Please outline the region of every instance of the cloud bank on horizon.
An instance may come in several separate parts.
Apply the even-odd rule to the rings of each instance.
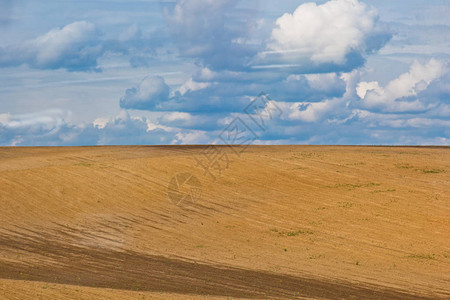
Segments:
[[[257,144],[421,144],[450,145],[450,22],[446,16],[450,11],[450,4],[443,0],[378,1],[373,4],[355,0],[305,1],[290,0],[280,3],[262,0],[252,2],[233,0],[124,1],[81,3],[71,0],[60,3],[44,0],[40,5],[32,1],[0,2],[6,8],[0,12],[0,145],[93,145],[130,144],[194,144],[221,143],[220,134],[235,118],[246,121],[252,118],[244,110],[262,91],[271,97],[266,106],[276,107],[281,113],[272,115],[263,128],[253,127]]]

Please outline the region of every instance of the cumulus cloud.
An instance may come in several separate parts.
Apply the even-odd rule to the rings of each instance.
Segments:
[[[305,101],[307,100],[317,102],[327,98],[343,96],[346,90],[346,82],[337,73],[326,73],[324,74],[289,75],[286,80],[275,83],[273,88],[269,91],[271,94],[276,96],[279,101]]]
[[[207,144],[211,142],[211,137],[206,134],[205,132],[199,131],[194,131],[190,132],[182,133],[177,133],[175,137],[172,141],[171,144]]]
[[[54,28],[47,33],[34,39],[26,41],[21,44],[0,48],[0,66],[16,66],[24,64],[28,64],[30,67],[42,69],[58,69],[62,68],[71,71],[87,71],[98,70],[97,60],[103,53],[103,48],[99,41],[99,33],[94,24],[85,21],[81,21],[67,25],[62,28]]]
[[[185,82],[181,86],[170,91],[163,78],[145,78],[139,86],[127,89],[124,97],[121,98],[120,107],[127,109],[136,109],[156,111],[170,111],[196,113],[220,113],[241,112],[251,100],[262,92],[275,96],[278,101],[294,102],[305,101],[318,102],[328,98],[341,97],[346,91],[346,84],[342,77],[334,73],[325,74],[289,75],[287,77],[275,76],[262,72],[253,73],[228,71],[214,72],[207,69],[201,69],[198,73]]]
[[[157,24],[158,20],[151,20],[153,29],[142,20],[132,20],[136,24],[114,25],[114,32],[107,32],[108,26],[101,22],[104,35],[90,22],[76,22],[15,45],[0,47],[0,67],[25,65],[40,69],[65,69],[71,71],[99,71],[98,60],[117,65],[129,60],[133,67],[174,68],[191,71],[179,77],[170,77],[171,88],[162,77],[144,77],[141,82],[123,87],[119,104],[123,111],[116,117],[101,117],[90,123],[70,123],[68,111],[54,111],[28,115],[0,114],[0,145],[176,144],[221,142],[217,137],[234,118],[239,117],[257,133],[256,143],[373,144],[388,143],[392,144],[449,143],[450,91],[450,76],[443,61],[415,62],[408,71],[386,84],[380,77],[381,66],[373,73],[365,74],[371,68],[363,69],[367,57],[380,49],[390,38],[390,34],[382,27],[375,9],[356,0],[334,0],[299,5],[295,11],[276,16],[265,14],[265,20],[250,17],[250,5],[234,0],[177,0],[165,3],[165,24]],[[282,114],[266,122],[264,130],[255,125],[244,109],[260,92],[265,92],[273,99],[271,104],[281,108]],[[152,119],[135,116],[144,112],[131,111],[131,115],[125,110],[145,110]],[[403,68],[403,60],[398,59],[393,69]],[[387,65],[392,58],[378,57],[376,61],[383,60]],[[361,76],[369,76],[370,80],[361,81]]]
[[[306,122],[316,122],[318,121],[337,106],[340,104],[340,100],[324,100],[326,101],[311,103],[296,103],[290,106],[291,113],[289,115],[290,120],[300,120]]]
[[[191,92],[192,92],[206,88],[210,86],[212,84],[209,82],[197,82],[192,79],[192,77],[182,85],[178,90],[178,93],[179,91],[180,95],[183,95],[190,91]]]
[[[157,110],[159,105],[169,98],[169,88],[163,77],[157,76],[155,77],[148,77],[144,78],[138,86],[126,90],[125,96],[120,99],[120,107],[127,109],[154,110]]]
[[[228,125],[224,121],[231,116],[230,112],[197,113],[175,112],[167,112],[157,119],[157,122],[161,125],[173,128],[185,129],[190,130],[200,130],[206,132],[213,132],[218,130],[222,130]]]
[[[152,123],[145,117],[131,117],[126,111],[122,111],[118,116],[111,118],[100,118],[90,124],[89,123],[71,124],[68,117],[70,113],[66,111],[58,110],[52,110],[32,114],[22,115],[0,114],[0,146],[27,146],[31,145],[36,146],[71,145],[112,145],[145,144],[166,144],[175,143],[179,138],[180,142],[183,138],[195,138],[191,133],[201,134],[201,131],[181,130]]]
[[[366,56],[379,49],[390,36],[378,28],[376,11],[357,1],[335,0],[321,6],[309,4],[315,17],[310,20],[314,23],[319,18],[324,5],[335,18],[331,18],[333,26],[323,26],[317,32],[317,38],[340,35],[332,27],[338,27],[345,33],[342,42],[330,42],[329,47],[337,47],[337,51],[325,51],[328,39],[323,39],[323,44],[315,45],[316,41],[296,39],[306,43],[309,52],[295,53],[298,48],[292,49],[296,57],[281,57],[290,51],[271,50],[278,63],[287,63],[281,59],[295,58],[296,67],[268,69],[263,68],[249,69],[218,68],[207,63],[208,52],[191,52],[192,56],[198,55],[203,61],[199,66],[198,71],[180,86],[166,93],[167,97],[154,97],[152,104],[140,109],[167,112],[157,121],[165,126],[188,130],[178,134],[171,142],[178,143],[210,142],[216,140],[214,135],[222,129],[224,120],[231,120],[238,115],[245,118],[241,113],[251,100],[262,91],[267,92],[283,112],[282,116],[270,121],[270,126],[264,131],[258,131],[258,141],[262,143],[385,143],[400,144],[397,130],[415,130],[415,137],[423,136],[417,143],[433,131],[432,135],[442,140],[449,132],[437,131],[432,127],[441,128],[448,125],[447,121],[438,119],[448,108],[439,103],[448,92],[448,85],[441,75],[445,73],[443,64],[433,61],[412,67],[408,75],[401,76],[385,87],[378,82],[360,82],[361,69],[355,69],[363,64]],[[437,99],[438,105],[422,100],[429,95]],[[370,100],[370,94],[374,92],[384,94],[382,98]],[[365,100],[374,101],[383,102],[372,107],[366,105]],[[387,98],[399,103],[387,108]],[[423,110],[418,111],[416,101],[420,102]],[[139,94],[137,86],[131,94]],[[320,53],[313,47],[318,47],[325,52]],[[394,116],[391,112],[403,112]],[[367,109],[378,110],[375,114]],[[405,114],[414,110],[416,114]],[[271,43],[277,42],[272,38]]]
[[[9,113],[4,114],[0,114],[0,124],[4,127],[13,129],[29,127],[38,127],[43,128],[48,130],[52,130],[59,127],[66,119],[70,118],[70,113],[71,112],[57,109],[53,109],[37,113],[24,114],[18,115],[12,115]]]
[[[348,115],[349,111],[348,107],[354,97],[353,89],[358,76],[358,71],[342,74],[338,77],[337,74],[312,74],[304,75],[304,78],[308,81],[310,85],[317,89],[313,95],[314,102],[310,101],[303,101],[306,99],[298,98],[294,103],[282,102],[278,102],[278,106],[282,109],[283,113],[282,119],[289,121],[293,121],[305,123],[319,123],[332,120],[332,119]],[[332,96],[335,92],[330,93],[331,97],[327,97],[326,93],[321,95],[320,90],[324,90],[331,89],[332,92],[338,85],[339,91],[337,95]]]
[[[281,68],[311,73],[341,71],[347,72],[364,64],[367,55],[377,51],[390,39],[391,35],[379,25],[377,10],[355,0],[333,0],[320,5],[311,2],[300,5],[293,13],[286,13],[278,18],[272,31],[267,34],[259,25],[266,22],[252,18],[232,18],[237,0],[195,0],[191,1],[179,0],[173,9],[165,11],[169,29],[183,56],[192,58],[202,66],[215,70],[257,70],[263,68],[272,68],[272,72],[279,72]],[[266,49],[261,49],[266,39]]]
[[[35,141],[43,141],[57,133],[62,129],[70,118],[71,112],[58,109],[53,109],[35,113],[15,115],[8,113],[0,114],[0,145],[17,145],[26,140],[31,138]]]
[[[236,112],[242,110],[249,98],[257,95],[263,91],[283,102],[304,102],[293,115],[297,118],[311,121],[319,119],[325,113],[318,113],[330,105],[326,101],[343,96],[346,91],[346,84],[338,72],[352,69],[364,63],[364,57],[380,48],[389,39],[389,35],[380,30],[377,21],[377,11],[355,0],[334,0],[321,5],[310,3],[300,5],[292,15],[288,13],[278,18],[267,45],[267,51],[256,55],[262,43],[249,42],[248,30],[250,21],[232,23],[230,17],[235,11],[236,0],[196,0],[190,1],[178,0],[173,9],[166,9],[165,14],[169,29],[183,56],[192,58],[199,63],[200,71],[178,88],[170,92],[168,97],[159,94],[155,97],[140,92],[140,87],[128,89],[125,96],[121,100],[121,107],[163,111],[204,112]],[[269,63],[271,59],[279,63],[291,62],[302,67],[284,70],[277,69],[251,68],[250,64],[260,62]]]
[[[259,53],[259,62],[269,64],[284,64],[289,67],[301,69],[307,72],[331,69],[338,71],[349,71],[363,64],[365,55],[378,50],[390,39],[390,35],[378,27],[377,23],[378,15],[375,9],[355,0],[333,0],[320,5],[311,2],[300,5],[293,13],[286,13],[277,20],[267,47],[267,51]]]
[[[445,65],[441,62],[432,58],[426,63],[422,64],[416,61],[412,64],[409,71],[401,75],[397,78],[391,81],[383,88],[376,81],[370,82],[360,82],[357,87],[357,94],[362,100],[363,105],[370,109],[377,109],[388,112],[397,112],[422,111],[431,107],[417,98],[419,94],[427,89],[430,83],[442,76],[445,72]]]
[[[87,126],[87,129],[80,133],[81,138],[82,137],[90,132],[95,132],[97,139],[95,144],[102,145],[140,144],[167,144],[170,140],[171,134],[162,128],[153,125],[144,117],[132,117],[125,111],[121,111],[121,113],[117,116],[108,120],[105,124],[103,128],[95,128],[91,125]]]
[[[245,24],[231,24],[229,15],[238,1],[236,0],[179,0],[172,10],[166,9],[165,14],[168,26],[174,40],[179,46],[180,53],[184,56],[193,58],[203,65],[215,69],[242,69],[247,63],[248,59],[255,51],[245,43],[246,39],[247,28],[251,26],[248,19]]]

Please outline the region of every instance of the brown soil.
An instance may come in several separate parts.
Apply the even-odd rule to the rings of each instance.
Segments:
[[[450,293],[450,148],[440,147],[262,146],[239,148],[193,146],[120,146],[116,147],[80,147],[0,148],[0,299],[45,299],[56,298],[79,299],[168,299],[224,298],[289,299],[449,299]],[[214,179],[197,163],[218,153],[222,163],[229,159],[227,169],[210,169]],[[180,192],[176,189],[185,179],[189,179]]]

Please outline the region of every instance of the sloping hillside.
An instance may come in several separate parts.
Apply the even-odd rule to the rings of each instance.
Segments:
[[[122,146],[114,147],[24,148],[0,148],[0,296],[7,299],[64,298],[74,299],[111,298],[193,298],[202,297],[285,298],[431,299],[450,298],[450,148],[414,147],[278,146],[252,146],[246,149],[238,147],[178,146]]]

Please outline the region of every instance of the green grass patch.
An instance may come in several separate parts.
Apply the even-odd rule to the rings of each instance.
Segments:
[[[436,259],[434,254],[413,254],[415,255],[411,255],[407,256],[407,258],[411,258],[425,260],[432,260]]]
[[[353,207],[353,203],[349,202],[339,202],[339,207],[344,208],[349,208]]]
[[[344,166],[355,166],[362,165],[366,165],[366,163],[364,162],[357,162],[353,163],[345,163]]]
[[[347,188],[348,190],[352,190],[358,188],[372,187],[381,185],[380,183],[368,182],[370,183],[360,184],[347,184],[349,183],[343,184],[337,184],[330,186],[325,186],[328,188]]]
[[[388,189],[386,190],[377,190],[370,192],[373,193],[383,193],[390,192],[394,192],[397,190],[395,189]]]
[[[443,173],[446,171],[442,169],[431,169],[425,168],[427,169],[417,169],[417,171],[419,171],[425,174],[436,174]]]
[[[445,170],[436,168],[431,168],[427,167],[423,168],[416,167],[409,164],[398,164],[394,165],[398,168],[403,169],[411,169],[417,172],[420,172],[424,174],[437,174],[446,172]]]
[[[324,210],[328,208],[326,207],[320,207],[316,208],[316,210]]]
[[[290,237],[295,236],[309,234],[313,234],[313,232],[309,230],[305,230],[287,231],[279,231],[279,230],[275,228],[270,230],[273,232],[275,232],[279,234],[279,235],[286,236]]]

